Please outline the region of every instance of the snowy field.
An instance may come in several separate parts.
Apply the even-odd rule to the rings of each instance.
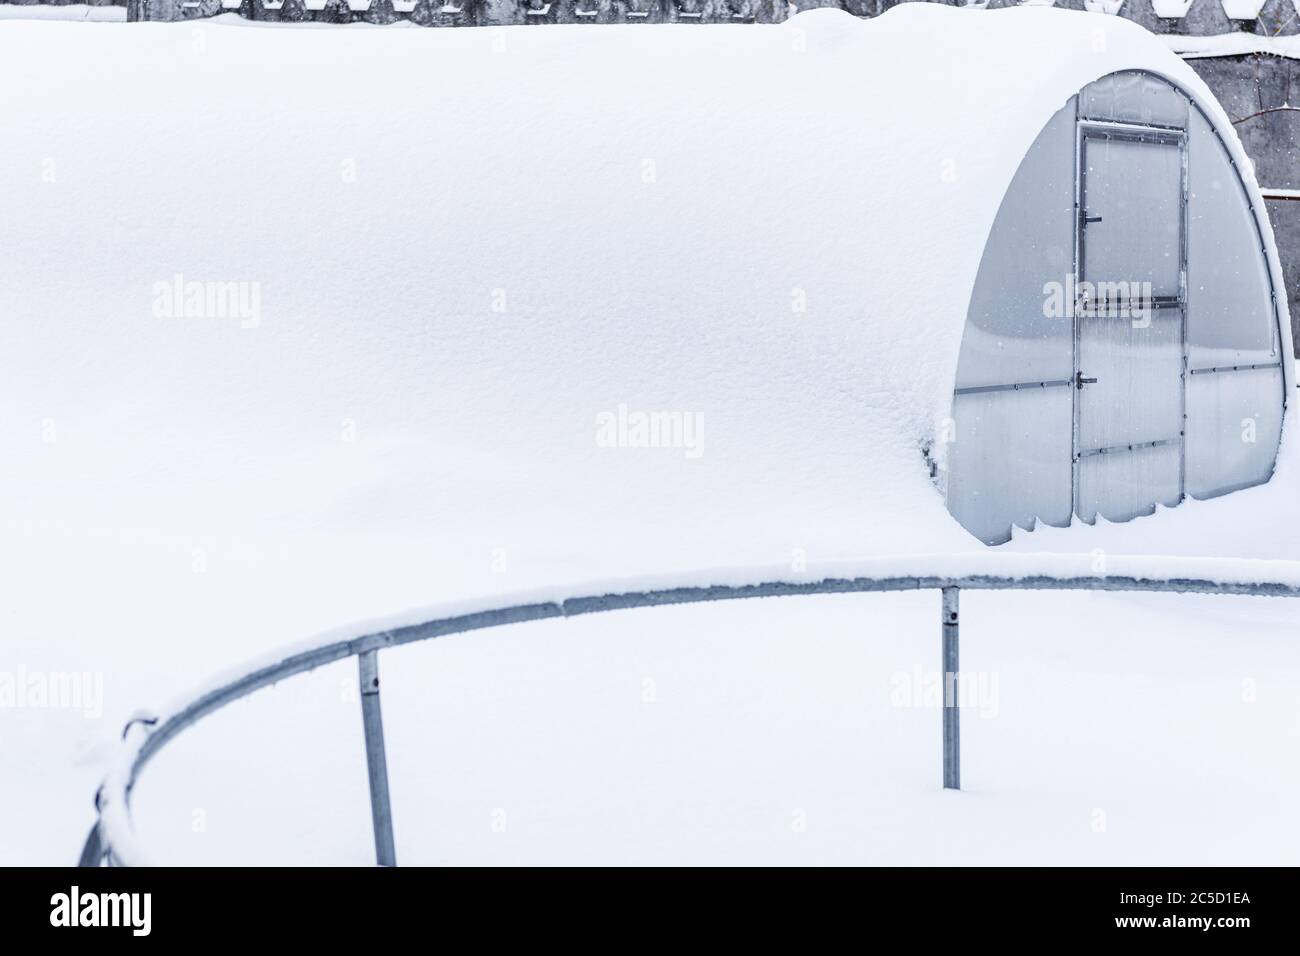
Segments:
[[[682,29],[661,94],[628,113],[636,76],[661,59],[637,29],[471,31],[308,30],[176,25],[0,23],[0,105],[12,147],[0,152],[0,229],[21,239],[0,261],[0,431],[14,449],[0,494],[1,672],[95,674],[103,692],[80,707],[0,708],[0,863],[72,863],[94,817],[90,800],[132,711],[160,705],[267,650],[353,621],[450,600],[614,576],[805,560],[809,576],[835,558],[984,549],[947,516],[917,447],[950,387],[961,323],[925,316],[942,291],[908,288],[870,230],[906,217],[906,201],[863,212],[834,189],[855,167],[911,176],[880,129],[917,106],[860,100],[846,76],[967,13],[916,5],[865,24],[838,14],[804,15],[782,27]],[[963,792],[940,790],[940,711],[927,691],[940,661],[937,593],[825,596],[632,611],[514,626],[383,652],[380,667],[399,863],[1037,863],[1130,864],[1295,863],[1300,600],[1037,592],[963,595],[962,665],[982,690],[963,712]],[[148,767],[133,796],[139,837],[156,862],[365,864],[373,860],[354,662],[344,661],[238,701],[177,738]],[[1300,558],[1300,433],[1291,415],[1276,476],[1268,485],[1128,523],[1022,533],[1004,551]],[[1024,110],[998,119],[1010,153],[1021,153],[1070,89],[1158,48],[1172,73],[1186,68],[1132,23],[1046,10],[1009,10],[965,21],[946,58],[995,62],[1015,46],[1041,70],[1061,59],[1043,33],[1080,48]],[[597,417],[626,403],[634,409],[689,409],[703,423],[698,447],[603,447]],[[972,148],[950,208],[990,218],[1015,166],[990,145]],[[184,316],[158,304],[173,276],[241,284],[249,308],[235,316]],[[978,266],[979,245],[955,226],[937,255],[956,289]],[[773,70],[795,30],[806,30],[807,67]],[[527,91],[540,70],[577,94],[539,101]],[[791,324],[790,289],[802,281],[813,309]],[[866,299],[837,273],[871,262]],[[765,206],[754,199],[776,176],[788,191]],[[721,54],[736,82],[709,87]],[[718,148],[757,158],[722,170]],[[584,66],[628,81],[591,85]],[[943,74],[932,95],[965,95]],[[879,328],[894,328],[896,352],[880,348]],[[682,247],[659,244],[665,225],[684,237]],[[130,62],[112,89],[95,78]],[[296,77],[295,96],[267,96]]]
[[[963,711],[963,792],[939,789],[939,710],[924,703],[924,681],[937,667],[936,595],[803,598],[719,607],[662,609],[520,627],[388,653],[384,694],[399,862],[411,863],[588,863],[1127,864],[1286,863],[1300,855],[1300,838],[1289,822],[1296,771],[1287,756],[1300,732],[1290,692],[1300,674],[1296,643],[1300,617],[1293,602],[1209,598],[967,594],[963,600],[963,667],[981,680],[981,694]],[[135,801],[139,833],[159,861],[365,863],[373,859],[353,667],[349,661],[236,705],[177,742],[148,772]]]
[[[400,863],[743,864],[1280,864],[1300,856],[1300,836],[1288,822],[1297,772],[1287,755],[1300,733],[1290,690],[1300,675],[1300,602],[1209,596],[967,592],[962,599],[962,667],[976,685],[963,717],[963,792],[943,792],[939,785],[939,710],[933,694],[938,657],[937,593],[824,596],[644,610],[515,626],[386,651],[382,656],[385,718]],[[354,666],[346,660],[234,704],[176,740],[150,767],[136,793],[135,814],[143,843],[158,862],[365,863],[373,859]],[[1295,494],[1279,483],[1222,501],[1192,504],[1126,525],[1041,532],[1048,548],[1293,557],[1300,518]],[[1268,528],[1245,528],[1261,510],[1277,517]],[[1029,534],[1006,550],[1039,545]]]

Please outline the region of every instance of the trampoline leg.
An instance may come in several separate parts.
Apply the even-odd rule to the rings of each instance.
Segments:
[[[359,679],[374,836],[377,863],[381,866],[396,866],[393,830],[386,764],[379,685],[377,650],[370,650],[358,654]]]
[[[960,790],[960,719],[958,685],[959,661],[959,589],[955,587],[942,588],[943,732],[943,788]]]

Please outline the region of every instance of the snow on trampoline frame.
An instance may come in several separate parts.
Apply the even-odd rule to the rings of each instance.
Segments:
[[[97,817],[82,850],[79,865],[148,865],[148,858],[136,840],[130,816],[129,796],[142,769],[167,742],[204,716],[259,689],[341,659],[357,656],[377,863],[396,866],[379,695],[378,651],[443,636],[522,622],[636,608],[749,598],[935,589],[942,593],[941,631],[944,681],[956,682],[958,670],[959,596],[961,590],[1071,590],[1136,591],[1284,597],[1300,597],[1300,561],[1068,554],[931,555],[827,564],[828,573],[811,580],[784,566],[710,571],[537,590],[413,611],[384,621],[363,622],[333,631],[254,662],[173,705],[160,716],[143,714],[131,717],[123,731],[124,744],[95,797]],[[960,789],[959,699],[947,693],[943,709],[943,787]]]

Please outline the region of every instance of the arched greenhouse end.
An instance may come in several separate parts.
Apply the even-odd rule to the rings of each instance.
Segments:
[[[1268,481],[1274,470],[1294,368],[1283,288],[1269,222],[1232,127],[1170,80],[1155,72],[1128,69],[1083,86],[1048,122],[1021,163],[994,220],[973,290],[953,397],[953,440],[945,472],[948,508],[964,527],[990,544],[1008,540],[1012,526],[1068,525],[1073,517],[1122,521],[1192,497],[1209,498]]]

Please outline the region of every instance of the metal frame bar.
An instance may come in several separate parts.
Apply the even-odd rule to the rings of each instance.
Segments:
[[[954,389],[954,395],[962,395],[979,394],[1006,391],[1015,391],[1041,389],[1074,385],[1073,381],[1068,379],[1035,382],[1017,383],[982,386],[971,386]]]
[[[564,600],[537,599],[468,611],[453,612],[418,623],[333,640],[290,653],[275,662],[258,667],[225,684],[200,694],[162,719],[129,722],[125,735],[124,751],[95,796],[98,817],[84,844],[80,865],[148,863],[136,846],[130,820],[130,794],[141,771],[166,743],[205,716],[238,699],[293,676],[351,656],[360,656],[359,679],[377,678],[377,654],[380,650],[453,634],[537,620],[635,608],[750,598],[938,589],[944,592],[943,653],[945,670],[951,669],[956,687],[958,623],[955,617],[960,590],[1094,590],[1300,597],[1300,562],[1270,562],[1271,566],[1286,567],[1288,573],[1272,580],[1258,580],[1258,565],[1244,561],[1242,571],[1252,574],[1249,580],[1231,580],[1220,564],[1178,559],[1184,571],[1204,568],[1225,579],[1190,576],[1155,577],[1121,574],[1060,575],[1007,573],[1022,566],[1001,556],[978,555],[969,566],[1001,569],[1004,573],[827,577],[813,581],[768,580],[746,585],[672,586],[623,592],[594,588]],[[957,705],[944,711],[944,783],[959,786],[959,714]],[[376,852],[383,864],[383,820],[387,820],[387,841],[391,841],[391,815],[374,802],[377,793],[387,802],[386,765],[381,789],[374,788],[376,764],[371,764],[372,820],[376,822]],[[378,685],[370,695],[363,686],[363,719],[366,698],[371,699],[378,719]],[[377,718],[374,727],[382,756],[382,727]]]
[[[1179,296],[1181,303],[1181,351],[1180,404],[1179,503],[1185,502],[1187,495],[1187,450],[1186,441],[1188,414],[1188,372],[1190,365],[1190,345],[1188,332],[1190,315],[1188,304],[1189,227],[1190,177],[1189,170],[1190,134],[1185,130],[1180,146],[1180,168],[1181,182]],[[1190,121],[1191,101],[1188,97],[1188,125]]]
[[[959,588],[946,586],[942,591],[941,629],[942,633],[943,715],[943,788],[959,790],[960,784],[959,612]]]
[[[1080,458],[1119,453],[1166,446],[1177,444],[1182,440],[1181,437],[1110,446],[1086,450],[1077,453]]]
[[[1189,375],[1219,373],[1225,373],[1260,370],[1281,369],[1281,362],[1270,363],[1196,368],[1189,369]]]
[[[1156,310],[1182,308],[1182,300],[1175,296],[1155,296],[1148,300],[1136,299],[1132,297],[1105,300],[1104,304],[1096,300],[1091,301],[1081,300],[1075,305],[1076,313],[1081,317],[1092,319],[1121,318],[1127,320],[1131,319],[1131,314],[1110,314],[1125,311],[1131,313],[1135,307]]]
[[[1081,125],[1109,138],[1128,141],[1166,145],[1177,145],[1185,136],[1185,130],[1180,127],[1168,127],[1109,120],[1098,120],[1080,116],[1078,121]]]
[[[1075,137],[1073,161],[1074,212],[1072,273],[1077,291],[1082,272],[1084,236],[1081,224],[1084,217],[1082,187],[1084,174],[1083,117],[1083,90],[1074,96],[1075,108]],[[1078,452],[1080,444],[1080,421],[1081,389],[1076,387],[1071,390],[1071,427],[1070,512],[1072,516],[1078,513],[1079,489],[1079,475]],[[1082,318],[1076,308],[1071,315],[1072,330],[1072,383],[1079,383],[1082,378],[1080,362],[1080,325]]]
[[[358,654],[358,675],[372,814],[372,821],[377,863],[381,866],[396,866],[392,817],[388,782],[379,685],[378,651],[371,649]]]

